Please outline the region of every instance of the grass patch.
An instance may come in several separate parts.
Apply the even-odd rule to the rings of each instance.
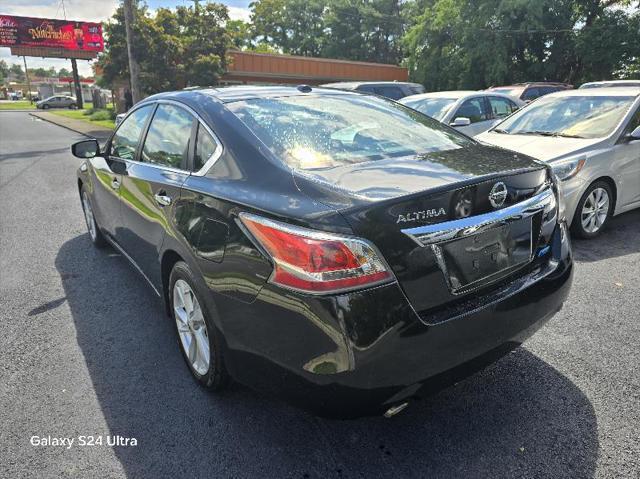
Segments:
[[[47,112],[66,117],[84,121],[110,129],[115,129],[115,112],[111,109],[93,109],[73,110],[51,109],[46,111]]]
[[[30,110],[35,109],[35,105],[30,103],[28,100],[20,100],[16,101],[0,101],[0,110],[24,110],[28,109]]]

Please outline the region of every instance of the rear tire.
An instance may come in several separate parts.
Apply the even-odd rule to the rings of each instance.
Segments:
[[[222,391],[228,383],[229,377],[224,364],[220,334],[213,321],[213,317],[196,286],[195,278],[193,273],[185,262],[179,261],[174,266],[170,275],[168,296],[170,305],[170,314],[175,325],[178,340],[183,357],[196,381],[202,386],[213,391]]]
[[[81,201],[88,232],[93,245],[98,248],[103,248],[108,244],[95,219],[95,217],[89,196],[84,184],[81,189]]]
[[[571,231],[575,236],[586,239],[592,239],[598,236],[607,226],[613,212],[614,198],[612,190],[609,184],[604,181],[596,181],[588,187],[580,199],[575,211],[571,227]]]

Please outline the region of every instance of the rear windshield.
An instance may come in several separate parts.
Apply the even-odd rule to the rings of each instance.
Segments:
[[[437,122],[401,105],[383,98],[360,95],[312,95],[254,99],[229,103],[225,105],[236,115],[279,157],[292,168],[306,170],[325,168],[398,157],[413,156],[456,149],[473,144],[472,140]]]

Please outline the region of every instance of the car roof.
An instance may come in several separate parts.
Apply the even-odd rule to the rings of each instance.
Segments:
[[[431,92],[407,96],[401,100],[429,98],[441,98],[458,99],[469,96],[482,95],[486,95],[487,93],[481,91],[463,90],[459,90],[455,91],[447,91]]]
[[[358,92],[304,85],[302,86],[264,86],[242,85],[234,85],[236,86],[218,87],[211,87],[168,92],[152,95],[144,100],[149,101],[163,99],[170,99],[193,98],[199,95],[204,95],[218,101],[225,103],[260,98],[270,98],[292,96],[301,96],[310,94],[321,95],[319,94],[336,95],[360,95],[363,93]],[[311,87],[311,91],[306,89]]]
[[[364,85],[368,85],[391,86],[405,85],[414,86],[423,86],[418,83],[409,82],[393,81],[360,81],[358,82],[338,82],[322,84],[319,87],[339,88],[356,88]]]
[[[403,102],[407,100],[414,100],[432,98],[444,98],[457,100],[468,97],[479,96],[494,96],[508,99],[512,101],[515,100],[510,96],[502,93],[489,90],[483,90],[479,91],[471,90],[458,90],[456,91],[448,91],[432,92],[413,95],[408,96],[401,99],[400,102]]]
[[[625,80],[607,80],[599,81],[587,82],[581,85],[580,88],[584,87],[586,85],[617,85],[624,86],[628,84],[636,85],[640,84],[640,79],[629,79]]]
[[[541,86],[555,86],[572,87],[572,85],[566,83],[560,82],[525,82],[521,83],[516,83],[508,85],[493,86],[489,88],[508,88],[518,87]]]
[[[552,97],[577,96],[579,97],[588,96],[598,97],[599,96],[624,96],[635,97],[640,95],[640,87],[634,87],[630,86],[628,87],[619,87],[584,89],[563,90],[546,95],[541,98]]]

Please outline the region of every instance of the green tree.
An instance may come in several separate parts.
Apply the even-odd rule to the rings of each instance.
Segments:
[[[401,40],[405,23],[401,16],[401,0],[258,0],[251,3],[254,40],[259,44],[270,45],[273,49],[287,54],[345,59],[386,63],[398,63],[401,58]]]
[[[614,73],[627,65],[632,65],[638,42],[638,31],[633,29],[633,14],[628,10],[617,8],[629,6],[632,2],[623,0],[539,0],[535,1],[507,0],[418,0],[407,9],[409,26],[403,40],[411,77],[424,84],[428,90],[441,90],[465,88],[482,88],[492,85],[526,81],[556,80],[579,83],[593,79],[611,78]]]
[[[208,3],[202,6],[196,0],[194,7],[187,7],[181,6],[176,9],[176,14],[181,30],[181,36],[183,48],[183,61],[187,85],[214,85],[226,69],[226,50],[231,46],[231,38],[225,27],[229,19],[227,6],[217,3]]]
[[[9,68],[9,74],[14,74],[19,81],[24,81],[26,77],[21,65],[16,63],[13,63]]]
[[[287,54],[317,57],[321,55],[325,34],[324,14],[326,1],[318,0],[259,0],[249,4],[252,10],[251,19],[254,31],[254,39],[259,43],[265,43]]]
[[[140,80],[145,94],[181,88],[192,85],[209,85],[215,83],[226,67],[226,50],[232,41],[224,26],[228,19],[227,7],[217,3],[209,3],[202,5],[196,1],[194,6],[180,6],[175,9],[159,8],[153,17],[149,13],[147,7],[143,5],[137,7],[134,29],[135,41],[134,46],[138,54],[141,72]],[[104,30],[107,41],[107,48],[97,61],[103,72],[100,81],[101,86],[109,86],[114,80],[128,77],[128,58],[123,8],[119,7],[109,23],[105,23]]]
[[[7,64],[5,60],[0,60],[0,82],[1,82],[8,76],[9,72],[9,67]]]
[[[253,33],[251,24],[240,20],[229,20],[226,24],[226,29],[231,39],[232,46],[240,50],[248,49],[252,47],[252,39]]]

